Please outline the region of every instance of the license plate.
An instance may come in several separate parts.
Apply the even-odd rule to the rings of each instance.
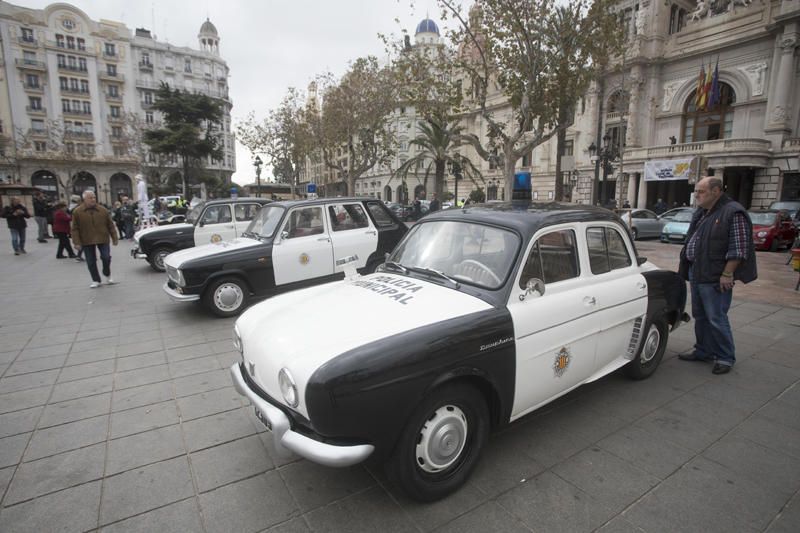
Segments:
[[[682,239],[683,237],[682,235],[676,234],[671,234],[670,237],[672,239]]]
[[[272,431],[272,426],[268,419],[256,408],[254,408],[256,417],[264,424],[267,429],[267,430]]]

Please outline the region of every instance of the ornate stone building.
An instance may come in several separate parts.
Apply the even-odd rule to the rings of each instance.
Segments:
[[[181,171],[177,160],[158,160],[141,142],[141,131],[160,122],[160,114],[152,109],[155,90],[162,79],[173,87],[206,94],[221,101],[224,112],[221,134],[225,153],[223,160],[204,162],[202,172],[213,174],[228,184],[235,169],[235,148],[230,126],[231,101],[228,94],[228,66],[219,54],[219,34],[208,19],[202,24],[198,37],[199,49],[177,47],[155,39],[147,29],[137,29],[133,32],[121,23],[107,20],[94,21],[84,12],[69,4],[55,3],[39,11],[1,2],[0,7],[0,131],[2,152],[0,174],[5,181],[14,181],[44,189],[53,198],[64,198],[89,188],[95,190],[101,202],[112,202],[121,194],[133,196],[135,189],[132,177],[136,172],[167,174]]]

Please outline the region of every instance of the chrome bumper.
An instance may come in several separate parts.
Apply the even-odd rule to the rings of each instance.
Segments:
[[[236,390],[242,395],[248,398],[262,416],[269,424],[276,450],[283,455],[287,455],[291,452],[319,464],[334,467],[347,467],[364,461],[374,450],[374,446],[367,444],[348,446],[339,446],[320,442],[291,430],[289,419],[282,411],[264,400],[252,391],[244,381],[239,364],[235,363],[230,368],[233,383]]]
[[[131,249],[131,256],[137,259],[147,259],[147,254],[140,252],[138,247]]]
[[[186,295],[179,293],[170,287],[166,281],[163,286],[164,291],[173,301],[178,302],[187,302],[196,301],[200,300],[200,295],[194,294]]]

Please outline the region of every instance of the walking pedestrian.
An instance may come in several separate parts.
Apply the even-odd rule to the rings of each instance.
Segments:
[[[73,213],[71,237],[77,249],[85,251],[85,258],[92,280],[89,288],[98,288],[101,283],[101,278],[97,268],[97,252],[101,253],[102,271],[108,284],[115,284],[110,269],[111,259],[109,241],[112,241],[115,247],[118,243],[118,234],[109,212],[106,208],[97,204],[97,199],[94,192],[88,190],[83,192],[83,202]]]
[[[41,190],[37,190],[33,198],[34,216],[38,229],[37,241],[40,243],[47,243],[48,229],[47,214],[50,207],[47,198]]]
[[[722,179],[713,176],[704,178],[694,187],[698,208],[693,217],[688,230],[686,243],[680,253],[680,273],[690,284],[696,341],[692,354],[678,354],[681,360],[714,362],[712,374],[724,374],[729,372],[735,363],[735,348],[732,332],[727,314],[731,304],[733,289],[736,279],[746,284],[757,278],[756,260],[752,238],[752,224],[743,206],[724,193]]]
[[[77,207],[81,204],[82,200],[79,195],[74,194],[70,196],[70,202],[67,212],[71,215]],[[78,248],[75,258],[77,262],[83,262],[83,250]]]
[[[440,201],[439,201],[436,193],[433,193],[433,197],[430,204],[429,208],[429,212],[434,212],[440,210],[441,206]]]
[[[65,250],[70,258],[77,258],[70,243],[70,228],[72,217],[67,211],[67,206],[65,202],[60,202],[55,205],[55,211],[53,217],[53,233],[58,238],[59,242],[56,255],[57,260],[66,258],[63,253]]]
[[[136,210],[130,201],[129,197],[124,196],[122,200],[122,204],[119,210],[122,224],[122,228],[121,239],[132,239],[134,234],[134,223],[136,215]]]
[[[7,224],[11,234],[12,244],[15,255],[26,254],[25,247],[25,235],[27,224],[25,219],[30,217],[28,210],[17,196],[10,198],[10,205],[5,206],[2,213],[2,217],[7,219]]]

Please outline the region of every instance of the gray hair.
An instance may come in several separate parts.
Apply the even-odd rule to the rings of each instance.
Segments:
[[[85,190],[84,192],[83,190],[82,197],[84,201],[90,197],[95,197],[96,199],[96,195],[94,191],[90,190]]]
[[[723,181],[719,177],[713,176],[707,176],[706,179],[710,190],[716,188],[722,191],[723,189]]]

